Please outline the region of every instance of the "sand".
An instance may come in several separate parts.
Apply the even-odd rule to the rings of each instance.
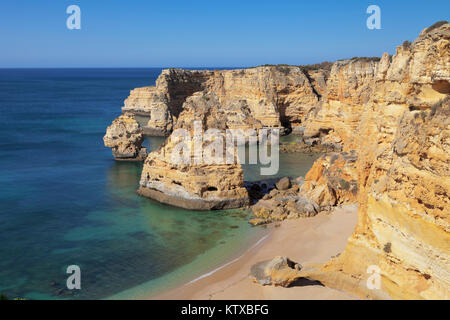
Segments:
[[[250,267],[260,261],[269,260],[278,255],[287,256],[292,260],[301,264],[314,263],[323,263],[344,250],[347,240],[354,230],[357,220],[357,206],[346,206],[341,208],[337,208],[331,213],[321,213],[314,217],[283,221],[279,227],[273,227],[270,233],[255,246],[242,255],[239,259],[235,259],[214,272],[207,274],[202,278],[156,296],[148,297],[150,299],[267,299],[355,299],[349,294],[314,283],[307,281],[297,286],[287,288],[267,286],[262,286],[253,282],[249,276]]]

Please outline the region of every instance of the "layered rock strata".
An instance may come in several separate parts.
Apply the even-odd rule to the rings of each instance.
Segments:
[[[326,285],[350,292],[363,298],[428,299],[450,299],[450,108],[448,90],[450,83],[450,23],[441,23],[424,30],[413,44],[406,42],[398,48],[394,57],[384,54],[376,69],[368,102],[363,105],[360,121],[354,138],[345,139],[349,144],[345,148],[355,147],[358,155],[357,163],[359,216],[358,224],[343,253],[324,265],[311,268],[310,272],[301,275],[320,281]]]
[[[263,194],[251,208],[254,217],[250,221],[251,224],[258,225],[289,219],[314,216],[322,211],[329,211],[336,206],[357,202],[357,181],[358,177],[356,163],[357,158],[354,152],[332,153],[324,155],[316,161],[305,177],[306,178],[299,177],[291,181],[287,177],[282,179],[276,184],[272,186],[269,184],[267,190],[262,190]],[[258,184],[259,188],[253,187],[249,190],[262,189]],[[288,185],[285,181],[289,181]]]
[[[236,159],[237,148],[226,148],[227,129],[262,128],[261,123],[252,116],[246,101],[233,101],[224,105],[220,103],[218,97],[213,93],[199,92],[187,98],[172,134],[160,148],[149,155],[145,161],[138,193],[164,203],[188,209],[207,210],[243,207],[249,204],[249,196],[244,184],[242,167]],[[186,149],[181,150],[178,135],[181,129],[188,133],[188,139],[184,145]],[[215,129],[214,138],[206,138],[206,129]],[[226,160],[230,153],[233,162],[228,164]],[[203,130],[205,135],[197,135],[198,130]],[[196,144],[198,144],[200,152],[196,152]]]
[[[271,127],[289,127],[303,121],[305,116],[311,108],[315,106],[319,98],[308,78],[299,67],[291,66],[264,66],[248,69],[216,71],[207,83],[208,89],[216,93],[222,103],[235,99],[240,99],[246,101],[254,118],[260,121],[264,126]]]
[[[313,109],[309,113],[306,121],[303,125],[304,130],[303,135],[306,145],[312,145],[319,144],[330,149],[336,150],[340,150],[343,145],[349,150],[354,148],[353,139],[357,128],[360,122],[364,104],[369,100],[376,70],[378,65],[378,59],[374,58],[355,58],[355,59],[336,61],[333,65],[328,79],[326,83],[326,87],[323,98],[320,103]]]
[[[350,152],[334,153],[329,153],[324,155],[315,161],[312,168],[308,172],[305,177],[305,181],[300,190],[302,194],[319,205],[323,210],[330,210],[333,206],[354,203],[357,201],[358,188],[357,183],[358,176],[356,164],[357,158],[355,150]]]
[[[233,101],[242,100],[246,102],[253,117],[258,120],[266,127],[290,128],[303,122],[307,113],[317,104],[321,95],[325,89],[325,82],[327,75],[325,71],[311,71],[306,74],[299,67],[291,66],[263,66],[248,69],[228,70],[197,70],[165,69],[159,76],[154,87],[137,88],[131,91],[129,96],[124,103],[123,112],[129,112],[150,117],[148,124],[143,130],[147,133],[153,135],[167,135],[171,131],[178,116],[183,108],[183,104],[189,96],[200,91],[215,93],[221,104],[227,104]]]
[[[212,73],[211,71],[195,71],[176,69],[165,69],[157,79],[155,86],[142,87],[131,90],[130,95],[124,102],[123,112],[131,112],[135,114],[149,117],[148,125],[143,129],[147,135],[168,135],[171,131],[176,118],[182,110],[182,106],[186,99],[194,93],[205,89],[205,83]]]
[[[297,209],[298,199],[284,201],[284,197],[303,197],[310,200],[314,213],[321,209],[321,204],[329,206],[357,199],[359,204],[359,218],[357,227],[344,252],[327,264],[299,270],[296,275],[318,280],[327,285],[348,291],[363,298],[450,298],[450,209],[450,130],[449,126],[450,58],[450,24],[440,23],[424,30],[416,41],[399,46],[394,57],[385,53],[381,59],[352,59],[335,62],[329,75],[311,71],[303,72],[301,68],[285,66],[267,66],[242,70],[201,71],[165,70],[154,87],[136,91],[135,97],[125,103],[124,111],[163,110],[155,115],[149,126],[166,130],[186,128],[192,135],[194,120],[200,119],[202,129],[217,128],[222,131],[232,127],[250,128],[261,127],[293,127],[307,145],[324,144],[335,150],[342,149],[349,152],[320,158],[306,177],[306,182],[290,183],[289,188],[277,187],[263,201],[274,200],[269,204],[260,201],[259,207],[270,208],[269,216],[261,209],[260,219],[284,220],[290,214],[284,210],[288,204]],[[177,144],[170,139],[146,159],[140,185],[140,193],[163,202],[191,209],[215,209],[242,206],[249,203],[248,191],[244,188],[242,169],[239,164],[196,164],[194,155],[190,154],[191,164],[174,164],[170,158]],[[379,270],[380,290],[368,285],[369,270]],[[204,148],[212,142],[201,141]]]
[[[169,134],[172,129],[172,120],[173,122],[172,114],[169,108],[166,94],[154,87],[143,87],[134,89],[130,92],[130,96],[124,102],[125,105],[122,109],[122,111],[148,117],[149,119],[147,125],[143,127],[143,131],[146,135],[155,136],[164,136]]]

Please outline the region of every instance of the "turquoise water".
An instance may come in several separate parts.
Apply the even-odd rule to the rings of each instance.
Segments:
[[[0,69],[0,169],[0,292],[10,297],[23,297],[33,299],[95,299],[112,297],[131,298],[152,294],[192,279],[224,262],[264,233],[264,229],[251,227],[248,223],[248,214],[240,210],[205,212],[188,211],[164,205],[136,195],[142,164],[117,162],[112,159],[111,151],[103,146],[102,138],[106,128],[119,113],[121,107],[131,88],[153,84],[162,69]],[[314,159],[305,155],[304,161],[291,155],[282,155],[279,176],[304,174]],[[66,267],[77,264],[81,269],[81,290],[66,290]],[[258,169],[250,166],[246,171],[246,179],[253,180],[258,179]],[[145,141],[149,149],[156,148],[164,139],[156,137]]]

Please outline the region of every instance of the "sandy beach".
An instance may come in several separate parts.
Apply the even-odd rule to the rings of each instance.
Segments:
[[[300,285],[288,288],[263,286],[253,282],[249,276],[250,267],[260,261],[269,260],[278,255],[285,256],[301,264],[327,262],[331,257],[340,253],[344,250],[347,240],[353,231],[357,221],[357,207],[353,205],[335,209],[331,214],[321,213],[314,217],[308,218],[284,221],[279,227],[273,227],[270,233],[255,246],[237,259],[233,260],[215,271],[179,287],[156,296],[148,297],[150,299],[261,299],[354,299],[350,294],[305,281]]]

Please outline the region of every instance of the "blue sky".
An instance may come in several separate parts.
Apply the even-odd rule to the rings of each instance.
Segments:
[[[269,1],[236,1],[232,0],[222,1],[190,1],[84,0],[80,1],[50,0],[1,0],[0,5],[0,67],[233,67],[283,63],[290,64],[305,64],[329,61],[356,56],[379,56],[384,52],[395,53],[395,47],[405,40],[414,40],[422,29],[440,20],[449,20],[450,4],[449,0],[423,1],[365,1],[361,0]],[[71,3],[81,7],[81,30],[68,30],[66,26],[66,9]],[[366,26],[367,15],[366,10],[371,3],[381,7],[381,30],[369,30]]]

